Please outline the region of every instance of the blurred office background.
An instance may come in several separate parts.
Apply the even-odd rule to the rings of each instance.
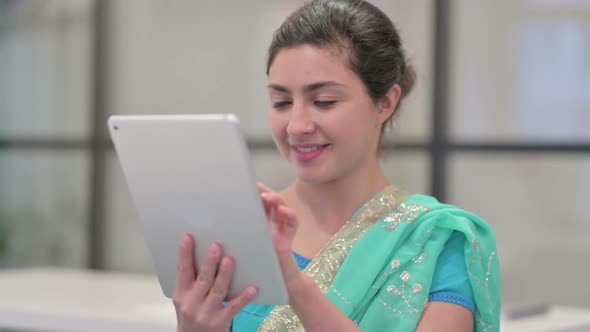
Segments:
[[[292,174],[275,150],[267,124],[266,51],[274,28],[303,1],[283,0],[173,0],[0,0],[0,273],[3,268],[39,266],[87,268],[151,274],[153,270],[127,187],[107,133],[106,120],[111,114],[147,114],[233,112],[241,118],[259,180],[277,189],[290,181]],[[400,31],[407,52],[418,73],[417,85],[390,135],[384,166],[392,181],[412,192],[428,193],[480,214],[496,229],[503,274],[503,297],[506,304],[544,303],[590,307],[590,211],[590,2],[582,0],[444,1],[373,0],[390,16]]]

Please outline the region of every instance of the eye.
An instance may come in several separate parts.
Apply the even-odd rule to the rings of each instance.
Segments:
[[[272,104],[272,107],[276,109],[280,109],[284,108],[290,104],[292,103],[288,101],[277,101]]]
[[[320,108],[329,108],[335,104],[337,102],[333,100],[318,100],[314,102],[315,105]]]

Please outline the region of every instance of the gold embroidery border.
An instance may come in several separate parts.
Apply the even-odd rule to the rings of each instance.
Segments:
[[[407,193],[400,191],[397,187],[390,185],[377,194],[362,207],[357,214],[338,231],[303,271],[307,275],[313,279],[323,293],[327,291],[348,254],[352,248],[374,224],[391,212],[408,197]],[[276,306],[262,323],[258,332],[290,332],[305,331],[302,324],[295,313],[289,305]]]

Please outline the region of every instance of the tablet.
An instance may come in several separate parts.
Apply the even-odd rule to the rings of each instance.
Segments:
[[[184,233],[192,233],[195,239],[195,255],[197,262],[202,262],[210,245],[218,240],[224,245],[226,255],[234,256],[236,264],[228,298],[234,297],[249,285],[259,286],[259,293],[253,303],[266,304],[286,304],[288,299],[266,219],[263,205],[257,189],[246,143],[238,127],[239,122],[236,116],[229,114],[209,115],[161,115],[139,116],[111,116],[108,121],[109,130],[144,232],[145,239],[163,292],[167,297],[172,297],[175,287],[179,244]]]

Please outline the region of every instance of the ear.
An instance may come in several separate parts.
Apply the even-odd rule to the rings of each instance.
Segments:
[[[379,125],[381,125],[389,119],[394,113],[399,102],[401,95],[401,89],[398,84],[394,84],[382,99],[377,102],[378,113],[378,117]]]

